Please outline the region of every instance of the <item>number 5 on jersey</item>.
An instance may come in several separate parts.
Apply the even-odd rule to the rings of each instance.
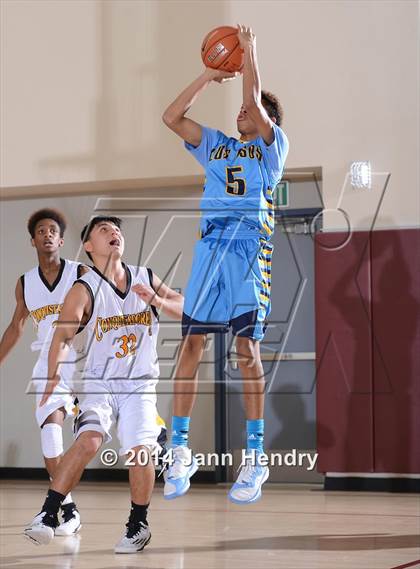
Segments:
[[[244,178],[236,176],[243,172],[243,166],[236,166],[232,167],[226,167],[226,193],[237,196],[243,196],[246,191],[246,182]]]

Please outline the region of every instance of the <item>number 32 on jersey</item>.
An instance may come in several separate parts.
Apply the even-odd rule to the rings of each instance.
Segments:
[[[137,346],[137,338],[133,333],[128,335],[124,335],[116,339],[116,342],[120,342],[119,349],[115,354],[116,357],[120,359],[125,357],[135,355]]]

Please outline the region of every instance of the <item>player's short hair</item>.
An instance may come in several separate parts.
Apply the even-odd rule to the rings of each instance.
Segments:
[[[35,232],[36,226],[41,220],[46,219],[51,219],[57,223],[60,229],[60,237],[63,237],[67,224],[64,215],[57,210],[48,208],[43,208],[45,209],[38,210],[31,215],[27,223],[27,227],[30,234],[33,239],[35,236]]]
[[[278,98],[272,93],[268,91],[262,90],[261,93],[261,101],[268,114],[270,118],[275,117],[277,126],[281,126],[283,121],[283,117],[284,113],[283,108]]]
[[[90,235],[94,227],[99,224],[103,222],[109,222],[113,224],[119,228],[121,228],[122,222],[120,218],[112,216],[96,216],[89,221],[89,223],[84,226],[81,232],[81,238],[82,244],[89,240]],[[94,260],[93,259],[89,252],[85,251],[90,260]]]

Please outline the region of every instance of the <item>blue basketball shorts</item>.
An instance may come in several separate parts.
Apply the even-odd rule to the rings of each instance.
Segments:
[[[273,245],[255,235],[249,236],[242,234],[236,238],[231,238],[227,232],[214,232],[204,237],[196,243],[193,260],[192,269],[185,293],[184,312],[182,322],[182,336],[193,334],[205,334],[213,332],[227,332],[231,326],[233,335],[247,337],[257,340],[263,339],[270,311],[271,273],[271,264]]]

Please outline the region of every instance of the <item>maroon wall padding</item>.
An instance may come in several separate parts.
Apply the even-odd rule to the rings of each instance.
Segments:
[[[346,233],[322,233],[316,238],[315,257],[316,352],[317,356],[317,425],[318,471],[323,472],[364,472],[373,470],[373,441],[372,390],[373,386],[370,321],[370,264],[368,233],[353,233],[347,244],[340,246],[346,239]]]
[[[317,376],[317,402],[318,470],[322,472],[390,472],[399,473],[420,472],[420,339],[419,318],[420,296],[420,230],[406,230],[367,232],[354,232],[346,245],[334,249],[334,244],[345,241],[345,233],[321,233],[316,241],[315,278]]]
[[[415,229],[383,230],[373,232],[371,237],[372,281],[373,298],[372,305],[374,346],[374,418],[375,470],[379,472],[410,473],[420,473],[420,231]]]

